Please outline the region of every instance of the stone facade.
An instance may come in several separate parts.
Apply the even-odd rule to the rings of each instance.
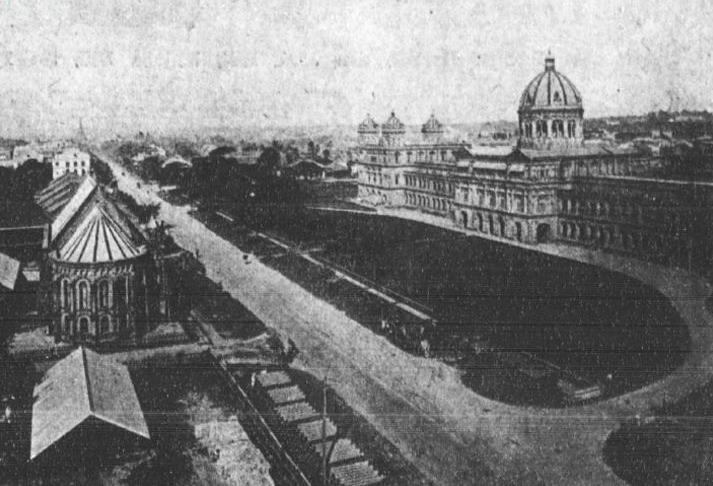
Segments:
[[[583,143],[583,99],[574,85],[555,69],[553,57],[545,60],[545,70],[530,82],[523,93],[518,111],[520,134],[515,147],[474,147],[443,141],[442,128],[433,118],[422,127],[423,140],[416,144],[400,143],[391,130],[388,141],[379,134],[378,125],[369,118],[360,126],[357,171],[359,196],[365,203],[413,209],[449,218],[457,226],[489,235],[530,244],[556,241],[613,251],[681,266],[708,264],[713,256],[708,233],[711,222],[706,209],[713,200],[713,184],[664,180],[653,177],[660,164],[659,157],[643,151]],[[436,137],[426,126],[440,130]],[[393,113],[388,125],[396,126]]]
[[[43,272],[44,302],[43,313],[50,325],[49,330],[56,340],[92,346],[138,344],[146,333],[152,330],[161,319],[162,313],[161,305],[166,297],[160,277],[158,261],[148,239],[148,233],[138,227],[132,217],[121,208],[106,189],[96,183],[90,175],[82,176],[78,185],[68,184],[69,179],[56,179],[39,196],[39,203],[51,219],[50,240]]]
[[[150,272],[150,259],[145,256],[133,260],[107,265],[74,265],[51,258],[50,263],[52,286],[52,310],[51,314],[53,334],[57,340],[95,345],[118,342],[136,344],[149,327],[148,318],[156,311],[150,307],[152,298],[157,294],[151,287],[156,284]]]

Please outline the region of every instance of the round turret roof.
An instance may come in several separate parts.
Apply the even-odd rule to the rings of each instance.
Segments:
[[[394,112],[391,112],[391,114],[387,121],[382,125],[382,133],[405,133],[405,126],[396,116]]]
[[[444,129],[442,124],[436,119],[434,114],[431,114],[430,118],[422,125],[421,133],[443,133]]]
[[[358,133],[378,133],[379,129],[379,126],[373,119],[369,114],[367,114],[365,120],[361,122],[358,126]]]
[[[578,90],[566,76],[555,69],[555,59],[549,55],[545,60],[545,70],[539,74],[528,84],[521,97],[519,108],[520,112],[543,110],[582,110],[582,97]]]

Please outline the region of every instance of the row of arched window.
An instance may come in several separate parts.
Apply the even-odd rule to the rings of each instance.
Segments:
[[[370,160],[375,163],[380,163],[385,164],[393,161],[396,164],[404,162],[408,164],[419,162],[444,162],[449,160],[451,156],[451,151],[445,149],[437,150],[433,150],[405,151],[403,153],[397,150],[392,152],[383,151],[376,155],[371,155]]]
[[[449,211],[452,207],[452,203],[449,199],[427,196],[419,194],[406,193],[406,202],[408,205],[415,206],[438,211],[443,212]]]
[[[61,283],[60,296],[61,294],[60,305],[62,309],[89,310],[92,306],[92,299],[96,297],[96,306],[100,309],[108,309],[112,304],[112,283],[107,279],[100,280],[94,288],[87,280],[80,280],[73,285],[68,279],[63,279]],[[113,285],[118,290],[118,294],[121,298],[117,300],[120,305],[125,303],[126,289],[126,280],[120,277]]]
[[[539,138],[543,137],[556,138],[562,138],[566,136],[568,138],[574,138],[576,135],[576,122],[573,120],[554,119],[548,124],[547,120],[536,120],[533,122],[523,122],[524,126],[524,135],[529,138]]]
[[[624,220],[631,223],[663,226],[668,230],[674,233],[685,233],[688,227],[684,222],[685,218],[681,218],[677,211],[674,211],[662,204],[657,207],[644,207],[633,202],[626,201],[612,203],[606,200],[601,201],[592,199],[570,198],[562,198],[560,202],[560,210],[563,214],[576,215],[615,220]]]
[[[452,194],[456,185],[452,182],[448,182],[440,180],[435,180],[430,178],[422,177],[406,174],[404,178],[406,186],[432,190],[438,192]]]
[[[72,336],[85,337],[93,335],[100,337],[116,332],[122,332],[126,330],[127,326],[127,319],[123,314],[119,314],[115,323],[117,328],[112,330],[112,321],[110,316],[105,314],[100,316],[98,321],[98,325],[95,330],[91,325],[91,320],[89,316],[80,316],[75,322],[70,315],[66,314],[62,316],[61,331],[64,336]]]
[[[462,226],[467,229],[473,229],[479,232],[496,236],[513,239],[519,241],[523,241],[524,233],[522,223],[518,221],[514,222],[510,231],[508,231],[508,226],[504,217],[500,216],[495,217],[492,214],[485,216],[481,213],[475,213],[471,220],[467,211],[460,211],[459,221]]]

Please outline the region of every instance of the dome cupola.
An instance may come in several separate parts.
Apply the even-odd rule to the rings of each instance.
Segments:
[[[379,133],[379,126],[367,112],[366,118],[358,125],[357,132],[360,145],[361,144],[374,144],[378,143]]]
[[[403,137],[406,131],[404,123],[397,117],[393,111],[392,111],[390,116],[386,122],[381,126],[381,134],[386,145],[401,145],[403,142]]]
[[[435,141],[439,139],[443,136],[444,132],[443,124],[436,119],[434,114],[431,114],[428,120],[422,125],[421,132],[425,141]]]
[[[579,145],[583,144],[583,107],[581,94],[572,82],[563,74],[556,70],[554,57],[548,55],[545,59],[545,66],[544,71],[538,74],[526,87],[521,97],[518,111],[520,126],[520,136],[519,145],[528,148],[537,148],[546,149]]]

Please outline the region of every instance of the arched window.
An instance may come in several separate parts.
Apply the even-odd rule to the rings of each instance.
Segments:
[[[77,286],[78,303],[78,307],[80,310],[89,309],[89,286],[88,282],[84,281],[80,281]]]
[[[62,307],[65,309],[69,309],[71,306],[71,287],[69,282],[66,278],[62,282]]]
[[[568,137],[572,138],[576,136],[575,125],[575,124],[574,120],[569,120],[567,123],[567,131]]]
[[[104,309],[109,307],[109,283],[106,279],[99,282],[98,289],[98,300],[99,308]]]
[[[84,316],[86,317],[81,317],[79,320],[79,329],[80,335],[84,336],[88,334],[89,330],[89,321],[88,317]]]
[[[105,335],[109,333],[110,331],[110,320],[109,316],[105,315],[103,315],[100,320],[100,327],[99,327],[101,335]]]
[[[126,308],[128,303],[127,301],[128,297],[127,290],[127,281],[125,277],[121,276],[114,281],[113,286],[113,296],[114,300],[113,304],[115,308],[120,308],[118,309]]]

